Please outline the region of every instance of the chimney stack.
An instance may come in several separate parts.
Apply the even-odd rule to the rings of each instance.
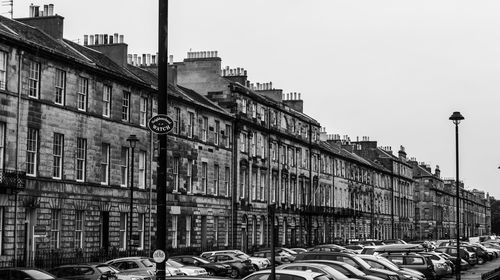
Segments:
[[[43,31],[53,38],[58,39],[63,39],[63,29],[64,17],[57,15],[53,15],[54,4],[52,4],[43,6],[43,10],[40,10],[40,6],[38,6],[31,4],[29,7],[29,17],[25,18],[19,18],[15,20],[39,29]]]
[[[126,67],[129,59],[127,51],[128,47],[127,44],[123,43],[123,35],[119,35],[118,33],[114,33],[114,35],[106,34],[84,35],[84,41],[84,45],[85,45],[97,51],[102,53],[108,57],[113,61],[122,67]],[[119,38],[122,42],[120,44],[118,41]],[[86,38],[90,38],[87,41]]]

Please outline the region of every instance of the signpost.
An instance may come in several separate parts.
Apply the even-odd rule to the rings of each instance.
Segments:
[[[156,263],[160,263],[164,261],[166,256],[164,251],[159,249],[157,250],[155,250],[153,254],[153,259]]]
[[[159,114],[157,115],[152,117],[148,122],[148,126],[151,131],[157,134],[166,134],[170,132],[173,128],[173,120],[167,115],[163,114]]]

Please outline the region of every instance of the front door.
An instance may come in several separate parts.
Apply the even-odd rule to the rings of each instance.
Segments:
[[[101,246],[107,253],[109,246],[109,212],[105,211],[104,211],[102,212],[101,213]]]
[[[202,248],[206,248],[207,242],[206,230],[207,218],[206,216],[201,216],[201,244]]]

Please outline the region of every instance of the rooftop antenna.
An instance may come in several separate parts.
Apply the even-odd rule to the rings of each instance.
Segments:
[[[10,14],[10,17],[12,20],[13,16],[13,0],[3,0],[1,1],[2,5],[3,6],[7,6],[9,7],[9,11],[5,12],[6,13]]]

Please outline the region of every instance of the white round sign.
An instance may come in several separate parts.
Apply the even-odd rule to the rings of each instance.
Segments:
[[[156,263],[160,263],[164,261],[165,259],[165,252],[162,250],[158,250],[154,251],[153,255],[153,259]]]

